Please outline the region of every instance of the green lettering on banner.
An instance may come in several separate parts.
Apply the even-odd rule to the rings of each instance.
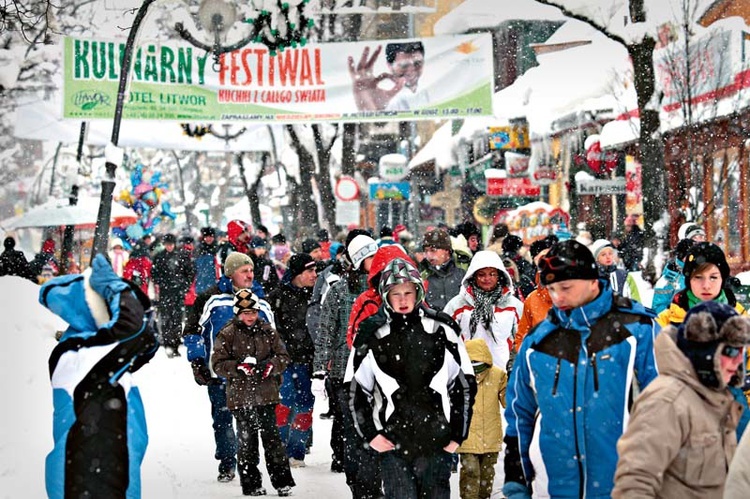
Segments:
[[[166,47],[162,47],[161,54],[161,59],[160,63],[161,65],[160,80],[165,83],[167,82],[176,83],[176,78],[175,73],[172,67],[175,58],[174,54],[172,50]],[[169,73],[169,76],[166,74]]]
[[[114,43],[108,43],[107,45],[108,49],[107,54],[107,65],[109,70],[109,74],[108,78],[112,80],[117,80],[118,76],[116,71],[116,67],[114,58],[115,56],[115,52]]]
[[[190,48],[182,49],[184,48],[178,48],[178,83],[185,84],[192,84],[192,49]],[[203,80],[201,77],[201,84],[203,84]]]
[[[205,85],[205,71],[206,63],[209,57],[208,53],[203,57],[197,57],[198,65],[199,85]]]
[[[144,81],[150,80],[154,82],[158,82],[158,76],[155,51],[155,45],[148,45],[147,48],[148,54],[146,55],[146,59],[144,75]]]
[[[89,41],[81,40],[76,39],[74,43],[74,74],[76,79],[88,79],[90,70],[87,57],[89,50]]]
[[[93,75],[95,79],[103,79],[106,74],[106,43],[97,42],[93,42],[91,51],[92,57],[92,63]]]
[[[133,72],[135,76],[134,80],[142,80],[142,64],[141,60],[142,56],[142,49],[138,48],[135,54],[135,59],[133,67]]]

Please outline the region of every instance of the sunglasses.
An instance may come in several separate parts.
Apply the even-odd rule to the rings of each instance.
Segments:
[[[721,354],[729,358],[735,358],[744,353],[745,347],[739,347],[727,345],[722,348]]]
[[[573,260],[561,256],[556,255],[552,256],[545,256],[539,259],[538,266],[540,270],[544,272],[549,271],[555,271],[560,270],[566,267],[577,267],[577,262]]]

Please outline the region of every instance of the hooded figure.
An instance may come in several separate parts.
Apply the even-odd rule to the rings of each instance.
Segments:
[[[46,487],[49,498],[78,497],[141,497],[140,482],[140,467],[148,441],[144,409],[139,392],[130,374],[141,367],[152,358],[158,346],[151,320],[152,313],[149,300],[137,287],[118,277],[104,256],[97,254],[92,262],[92,266],[82,274],[60,276],[49,280],[40,288],[39,302],[69,324],[49,359],[54,408],[54,447],[46,461]]]
[[[468,434],[476,388],[473,370],[463,343],[459,338],[456,324],[446,314],[423,307],[424,287],[416,266],[403,258],[396,258],[385,265],[379,280],[378,289],[383,303],[378,312],[363,321],[356,337],[345,380],[350,386],[349,406],[357,431],[374,450],[381,453],[381,467],[386,497],[401,497],[406,490],[413,490],[413,497],[449,497],[452,455]]]
[[[656,337],[655,348],[660,374],[636,399],[628,426],[617,446],[619,457],[612,497],[722,498],[728,469],[737,445],[735,430],[742,410],[727,387],[740,384],[744,379],[745,348],[750,342],[750,321],[725,304],[707,301],[693,307],[679,327],[669,326]]]
[[[462,281],[460,293],[448,302],[444,310],[449,315],[458,323],[464,340],[480,338],[486,342],[492,354],[493,364],[505,370],[509,360],[519,320],[523,312],[523,303],[514,296],[514,289],[511,278],[498,254],[493,251],[483,250],[475,254]]]

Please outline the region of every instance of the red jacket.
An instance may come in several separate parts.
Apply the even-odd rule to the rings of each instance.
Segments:
[[[357,297],[353,305],[348,324],[347,333],[347,345],[351,348],[360,323],[365,319],[377,312],[382,303],[382,299],[373,280],[379,276],[389,262],[397,258],[401,258],[406,260],[416,267],[417,267],[413,260],[397,245],[387,245],[379,248],[373,258],[372,263],[368,277],[368,289]]]

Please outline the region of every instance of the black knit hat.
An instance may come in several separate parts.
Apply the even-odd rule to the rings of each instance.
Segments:
[[[707,387],[720,389],[726,386],[722,377],[720,366],[720,355],[729,347],[728,352],[733,353],[733,349],[740,349],[750,343],[750,321],[745,317],[740,316],[736,310],[728,305],[712,301],[707,301],[698,304],[689,310],[684,321],[678,328],[676,340],[677,346],[691,362],[701,383]],[[740,365],[735,379],[730,381],[739,387],[744,381],[744,360]]]
[[[423,247],[426,249],[431,247],[437,249],[443,249],[449,251],[453,251],[449,234],[445,230],[439,229],[435,229],[425,233],[423,241]]]
[[[292,279],[301,274],[308,269],[315,268],[315,261],[308,253],[298,253],[291,256],[287,265],[287,269],[290,274]]]
[[[204,237],[215,237],[216,235],[216,230],[212,227],[202,227],[201,230],[201,236]]]
[[[310,238],[303,240],[301,247],[301,252],[307,254],[311,253],[316,249],[320,248],[320,244],[317,240]]]
[[[683,274],[688,282],[691,276],[699,265],[705,263],[710,263],[717,266],[722,276],[722,284],[726,282],[730,274],[730,270],[723,250],[715,244],[707,242],[701,242],[693,245],[688,251],[684,261]]]
[[[533,242],[530,247],[530,254],[533,260],[539,253],[545,250],[551,248],[554,244],[558,242],[558,237],[554,235],[550,235],[544,238]]]
[[[510,234],[503,239],[502,246],[503,252],[511,254],[517,253],[523,245],[523,241],[520,237],[516,235]]]
[[[592,253],[586,246],[575,240],[566,240],[554,244],[546,255],[539,260],[540,280],[545,285],[557,282],[576,279],[593,280],[598,279],[598,270]]]

